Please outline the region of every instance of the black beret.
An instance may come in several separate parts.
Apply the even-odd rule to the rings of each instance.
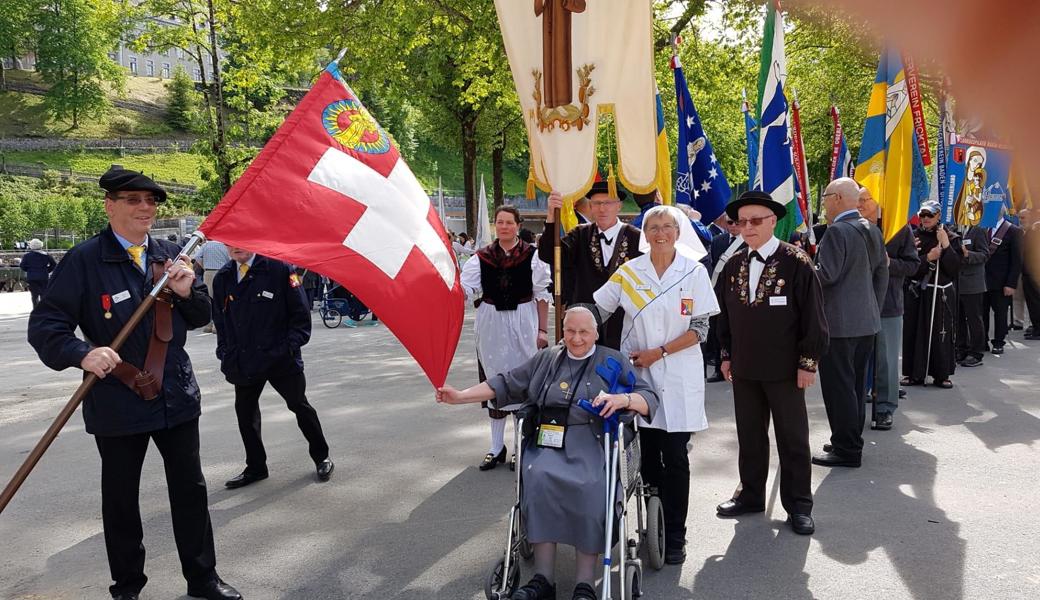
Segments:
[[[772,210],[776,215],[778,219],[783,218],[786,214],[786,207],[773,199],[771,195],[762,191],[753,190],[742,193],[738,199],[731,202],[726,206],[726,214],[733,220],[737,220],[739,208],[749,205],[757,205],[766,207]]]
[[[107,192],[112,193],[120,191],[146,191],[151,192],[155,195],[158,202],[165,202],[167,198],[167,192],[150,178],[139,172],[125,169],[120,166],[114,165],[99,179],[99,186]]]
[[[586,195],[589,198],[596,194],[609,194],[607,180],[595,181]],[[626,192],[619,186],[617,190],[618,199],[623,200],[627,197]]]

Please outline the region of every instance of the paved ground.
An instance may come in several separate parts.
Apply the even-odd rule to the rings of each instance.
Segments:
[[[234,493],[221,484],[242,468],[242,451],[234,420],[232,390],[218,375],[212,335],[191,333],[188,346],[203,390],[202,451],[217,539],[219,571],[250,599],[479,599],[486,570],[504,535],[504,517],[514,489],[508,469],[480,473],[474,466],[486,450],[486,421],[478,409],[435,405],[430,387],[411,360],[384,327],[328,330],[319,325],[304,352],[312,402],[319,409],[338,467],[331,483],[316,483],[301,436],[277,396],[268,391],[263,400],[271,478]],[[912,388],[891,432],[868,432],[863,468],[856,470],[815,469],[817,534],[810,538],[796,536],[783,526],[784,512],[774,497],[766,514],[733,520],[716,519],[713,506],[728,496],[736,482],[736,444],[730,395],[724,383],[709,386],[708,411],[712,427],[694,439],[689,557],[685,565],[646,574],[647,598],[1030,599],[1040,597],[1040,521],[1035,517],[1040,459],[1040,343],[1023,344],[1016,332],[1005,356],[988,358],[986,367],[957,373],[955,389]],[[0,598],[21,600],[107,598],[108,577],[100,519],[99,460],[77,414],[0,520]],[[53,373],[42,366],[24,340],[26,295],[5,294],[0,299],[0,480],[5,483],[77,384],[76,372]],[[161,464],[153,450],[146,464],[141,493],[150,580],[144,599],[181,598],[184,590],[173,544]],[[461,387],[475,380],[471,326],[468,322],[449,381]],[[829,435],[818,387],[809,397],[813,445],[818,448]],[[561,598],[569,597],[572,581],[570,552],[560,557]]]

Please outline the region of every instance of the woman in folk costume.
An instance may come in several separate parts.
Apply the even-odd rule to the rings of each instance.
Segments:
[[[541,348],[547,347],[547,329],[548,307],[551,297],[547,289],[551,279],[550,267],[536,257],[536,247],[518,238],[521,218],[518,210],[511,206],[502,206],[495,211],[494,222],[497,240],[476,252],[476,259],[464,262],[461,274],[461,285],[470,299],[478,298],[475,328],[480,382],[523,364]],[[506,418],[518,406],[507,405],[497,408],[487,407],[491,420],[491,445],[479,468],[488,471],[505,462],[506,452],[504,441]],[[515,457],[509,467],[515,468]]]
[[[685,539],[690,483],[690,470],[687,446],[692,433],[707,428],[704,401],[705,385],[703,359],[700,343],[708,336],[708,318],[720,312],[707,269],[700,261],[706,253],[686,215],[673,206],[657,206],[645,213],[639,249],[644,254],[622,265],[593,296],[601,313],[611,314],[620,307],[625,311],[620,351],[630,358],[640,378],[648,382],[660,398],[660,408],[651,420],[639,419],[643,479],[658,490],[664,510],[667,564],[681,564],[685,559]]]

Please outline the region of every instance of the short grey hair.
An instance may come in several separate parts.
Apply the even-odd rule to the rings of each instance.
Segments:
[[[564,311],[563,321],[566,322],[568,318],[574,315],[587,315],[591,320],[594,329],[596,329],[598,324],[595,314],[587,306],[573,306]]]
[[[675,207],[663,205],[659,205],[652,208],[644,214],[643,223],[644,224],[653,219],[665,216],[669,217],[677,229],[681,224],[679,218],[682,213]]]
[[[43,249],[43,242],[36,238],[32,238],[28,243],[28,248],[34,251]]]

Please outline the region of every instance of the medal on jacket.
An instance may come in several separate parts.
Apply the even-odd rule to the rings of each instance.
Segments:
[[[102,307],[104,310],[104,319],[111,319],[112,317],[111,309],[112,305],[112,297],[108,294],[101,294],[101,301]]]

